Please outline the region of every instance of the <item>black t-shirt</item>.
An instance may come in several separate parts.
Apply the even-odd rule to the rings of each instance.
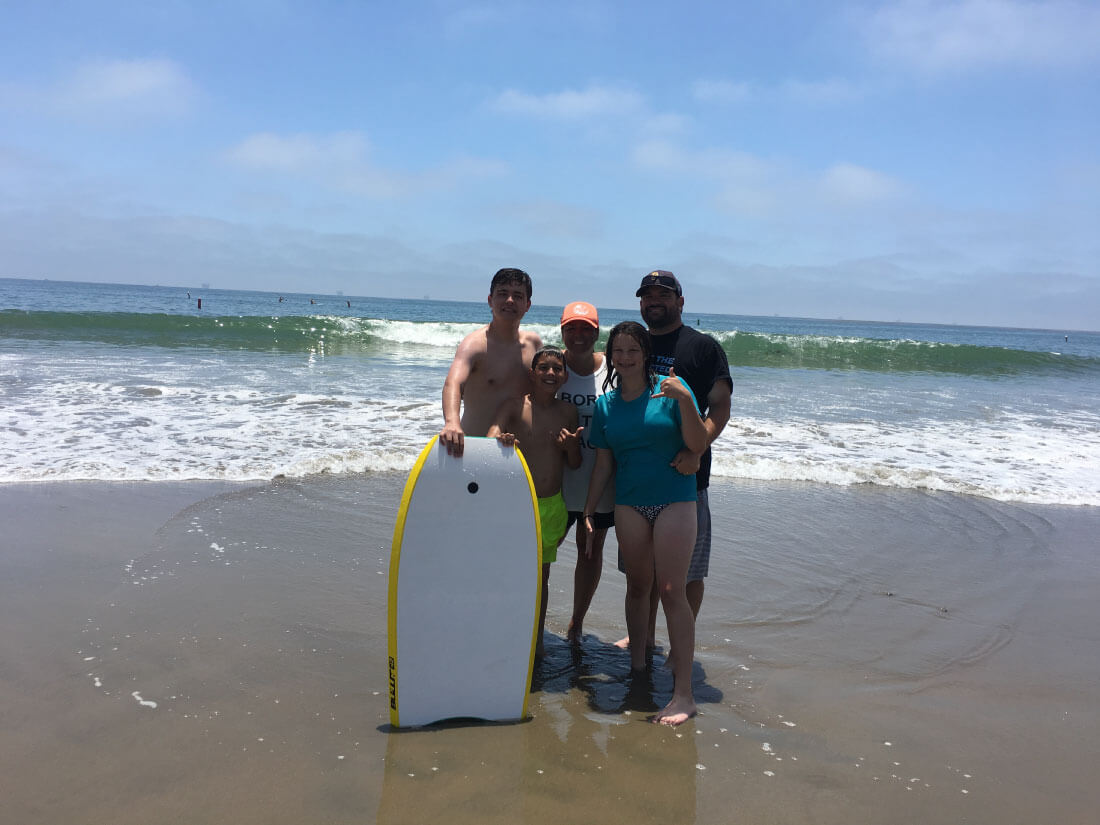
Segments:
[[[654,366],[659,375],[667,375],[670,367],[689,385],[704,418],[708,411],[708,397],[715,383],[721,379],[733,386],[726,354],[714,338],[685,325],[681,326],[672,332],[661,335],[650,334],[654,353]],[[711,465],[711,451],[709,446],[702,456],[697,474],[697,490],[708,488]]]

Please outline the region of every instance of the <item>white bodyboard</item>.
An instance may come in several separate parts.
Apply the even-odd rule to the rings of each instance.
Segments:
[[[541,559],[537,503],[530,474],[520,452],[493,439],[466,437],[463,456],[455,459],[435,438],[423,449],[406,483],[394,533],[389,572],[388,626],[390,717],[394,727],[417,726],[452,718],[475,718],[499,722],[526,718],[541,593]]]

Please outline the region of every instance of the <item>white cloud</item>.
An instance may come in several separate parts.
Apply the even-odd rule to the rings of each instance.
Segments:
[[[692,122],[691,118],[675,113],[656,113],[641,118],[637,128],[646,135],[668,135],[682,133],[690,129]]]
[[[826,78],[817,80],[789,79],[777,84],[765,85],[743,81],[712,79],[698,80],[691,84],[691,95],[697,102],[705,104],[734,105],[760,99],[773,99],[788,100],[803,104],[822,105],[834,105],[855,102],[866,96],[867,90],[864,86],[839,78]]]
[[[636,145],[633,155],[635,162],[642,167],[702,177],[714,177],[724,179],[761,179],[771,174],[772,167],[770,163],[749,153],[725,149],[713,149],[691,152],[667,141],[653,140]]]
[[[633,161],[641,168],[666,174],[710,182],[715,186],[714,205],[724,211],[730,211],[743,216],[762,217],[772,214],[778,208],[783,187],[783,172],[775,163],[745,152],[726,149],[710,149],[689,151],[667,141],[651,140],[639,144],[634,148]]]
[[[1095,63],[1100,56],[1100,5],[1073,0],[904,0],[877,9],[859,24],[872,51],[881,57],[931,72],[948,71],[988,65],[1020,65],[1038,67],[1058,67]]]
[[[704,240],[697,234],[674,240],[656,256],[614,243],[584,254],[562,243],[526,245],[472,236],[458,244],[442,244],[429,233],[413,231],[403,240],[388,232],[325,233],[284,224],[261,226],[187,215],[135,215],[128,217],[96,217],[67,206],[41,211],[0,211],[0,248],[5,249],[7,274],[23,277],[106,281],[116,283],[194,283],[197,273],[219,287],[409,297],[428,293],[439,298],[470,300],[483,294],[493,271],[503,265],[520,265],[533,274],[538,303],[560,305],[580,295],[602,307],[637,307],[631,296],[638,277],[658,262],[684,279],[691,311],[802,315],[965,322],[1093,329],[1100,314],[1100,279],[1077,272],[1055,268],[992,265],[959,247],[932,257],[884,251],[867,258],[824,256],[802,265],[781,262],[748,264],[745,244],[735,237]],[[945,317],[944,294],[951,294],[950,316]]]
[[[542,42],[549,42],[557,32],[573,38],[607,34],[618,22],[613,4],[596,3],[585,0],[569,0],[553,3],[541,3],[528,0],[476,0],[476,2],[447,0],[435,4],[438,22],[444,35],[452,39],[468,39],[499,36],[500,38],[513,39],[521,32],[530,32]]]
[[[259,172],[272,172],[308,179],[329,188],[367,197],[385,199],[405,196],[425,191],[451,188],[464,181],[500,175],[507,172],[507,165],[501,162],[460,156],[431,169],[414,172],[403,172],[385,169],[372,161],[370,143],[362,134],[353,132],[342,132],[326,136],[302,134],[294,135],[259,133],[248,137],[226,152],[225,159],[236,166]]]
[[[784,82],[780,88],[781,94],[795,101],[817,105],[833,105],[858,101],[866,95],[866,89],[849,81],[838,78],[808,81],[792,79]]]
[[[645,109],[644,97],[632,90],[596,84],[582,90],[568,90],[540,95],[531,94],[512,89],[502,92],[490,104],[493,109],[503,113],[555,120],[579,120],[612,116],[619,116],[642,113]]]
[[[497,210],[498,216],[517,221],[535,235],[553,239],[577,239],[588,240],[601,238],[604,230],[604,215],[595,209],[547,200],[504,204]]]
[[[97,106],[136,103],[140,105],[174,109],[186,107],[195,93],[194,86],[182,68],[172,61],[160,59],[143,60],[121,60],[97,61],[84,65],[69,80],[63,90],[63,95],[74,106]]]
[[[882,173],[850,163],[837,163],[825,170],[820,177],[820,189],[823,199],[828,203],[844,206],[869,205],[890,201],[903,192],[903,187],[898,181]]]
[[[355,133],[337,133],[331,136],[295,135],[285,136],[272,133],[259,133],[248,137],[228,152],[227,157],[236,164],[257,169],[269,169],[287,172],[308,173],[327,168],[344,168],[364,165],[369,151],[369,144],[362,135]]]
[[[506,90],[488,102],[488,108],[498,113],[578,125],[604,135],[607,129],[628,131],[650,136],[678,134],[689,130],[692,121],[689,117],[673,112],[657,112],[652,109],[643,95],[627,88],[594,84],[582,90],[569,89],[542,95],[536,95],[514,89]]]
[[[7,83],[0,85],[0,107],[46,116],[70,118],[99,123],[123,122],[129,124],[146,119],[185,115],[190,112],[200,95],[198,88],[179,63],[165,59],[104,59],[83,63],[66,75],[51,83]]]
[[[855,209],[882,206],[899,200],[906,193],[903,184],[886,174],[848,162],[839,162],[821,171],[797,171],[784,162],[730,149],[708,149],[689,151],[663,139],[638,143],[633,152],[633,162],[643,169],[711,182],[715,187],[714,203],[719,208],[747,217],[763,218],[778,217],[816,208]]]
[[[506,162],[491,159],[479,158],[462,155],[451,159],[443,164],[420,174],[416,178],[421,189],[447,189],[456,187],[467,181],[505,176],[510,172],[510,167]]]

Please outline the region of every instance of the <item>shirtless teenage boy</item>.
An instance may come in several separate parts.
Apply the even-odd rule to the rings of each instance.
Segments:
[[[537,496],[542,533],[540,538],[543,562],[541,610],[535,657],[541,659],[544,651],[543,636],[548,597],[549,565],[556,560],[557,548],[568,530],[568,514],[561,490],[564,467],[579,468],[582,459],[577,410],[574,406],[554,397],[566,379],[565,359],[561,351],[552,347],[543,347],[534,354],[530,373],[533,390],[524,397],[504,402],[488,432],[488,436],[498,438],[503,444],[520,446],[531,474]]]
[[[498,408],[507,400],[521,397],[530,390],[530,365],[534,354],[542,345],[538,334],[519,330],[519,324],[531,305],[532,285],[530,276],[521,269],[502,268],[492,278],[488,302],[493,317],[488,325],[466,336],[458,347],[443,388],[442,403],[445,425],[439,437],[451,455],[462,455],[464,435],[485,436]]]

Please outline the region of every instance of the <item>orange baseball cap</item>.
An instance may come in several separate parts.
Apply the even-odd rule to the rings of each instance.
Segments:
[[[589,324],[598,330],[599,326],[598,312],[592,304],[581,301],[568,303],[563,310],[560,323],[563,325],[572,321],[582,321]]]

